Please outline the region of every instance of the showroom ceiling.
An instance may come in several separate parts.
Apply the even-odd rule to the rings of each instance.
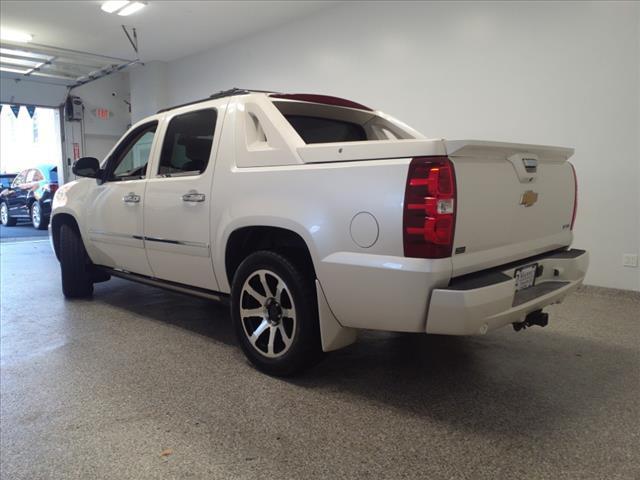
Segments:
[[[200,52],[233,40],[304,17],[339,2],[309,1],[300,2],[278,1],[249,1],[245,2],[231,1],[209,2],[187,1],[175,2],[149,1],[144,9],[128,17],[124,17],[103,12],[100,1],[11,1],[3,0],[0,4],[1,27],[26,32],[32,35],[34,43],[134,60],[135,54],[121,27],[122,23],[136,28],[139,39],[139,54],[142,61],[160,60],[168,61]]]

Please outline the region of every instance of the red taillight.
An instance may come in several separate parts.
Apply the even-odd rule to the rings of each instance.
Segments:
[[[451,256],[455,224],[455,211],[456,189],[454,167],[448,157],[417,157],[412,160],[409,166],[404,203],[403,233],[404,253],[406,257],[431,258],[443,258]]]
[[[574,199],[572,217],[570,227],[572,231],[575,223],[575,222],[577,210],[578,198],[578,187],[577,176],[575,170],[575,168],[572,163],[568,162],[571,167],[573,175],[574,181]]]

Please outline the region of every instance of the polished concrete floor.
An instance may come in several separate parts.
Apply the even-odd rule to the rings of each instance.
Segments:
[[[640,475],[640,300],[637,294],[592,289],[576,293],[561,306],[551,307],[551,326],[517,333],[507,328],[484,337],[450,338],[406,334],[364,333],[357,344],[334,354],[304,376],[287,381],[256,373],[235,346],[227,310],[215,304],[117,280],[98,285],[93,301],[65,301],[60,292],[57,264],[46,242],[1,245],[1,479],[39,479],[312,479],[355,478],[378,479],[479,479],[483,478],[584,479],[637,479]]]

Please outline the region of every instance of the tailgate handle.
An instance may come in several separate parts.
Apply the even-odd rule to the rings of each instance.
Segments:
[[[530,183],[537,177],[537,169],[539,161],[538,156],[530,153],[523,152],[514,154],[508,157],[508,159],[512,164],[521,183]]]
[[[537,169],[537,166],[538,162],[536,158],[532,158],[526,157],[522,159],[523,164],[527,173],[536,173]]]

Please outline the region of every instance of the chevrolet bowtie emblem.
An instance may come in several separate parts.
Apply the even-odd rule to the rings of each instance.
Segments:
[[[526,206],[524,207],[529,207],[533,205],[537,202],[538,197],[538,193],[535,192],[531,190],[528,190],[522,194],[520,204]]]

